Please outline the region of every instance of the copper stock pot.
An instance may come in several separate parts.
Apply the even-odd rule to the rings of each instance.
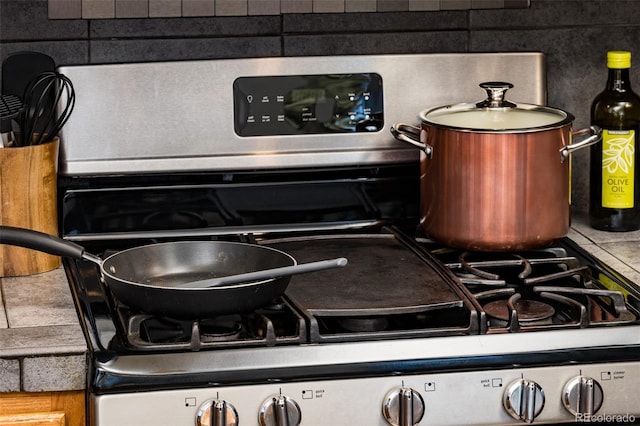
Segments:
[[[501,82],[488,82],[479,85],[487,91],[488,98],[483,102],[436,107],[419,113],[421,128],[401,123],[395,125],[390,129],[396,139],[409,143],[421,149],[420,212],[420,226],[427,236],[448,246],[479,251],[507,251],[542,248],[567,235],[570,225],[570,157],[572,152],[598,142],[601,137],[601,130],[595,126],[577,131],[572,130],[573,115],[560,109],[536,105],[511,103],[505,99],[505,92],[514,85]],[[575,144],[572,138],[579,135],[590,135]]]

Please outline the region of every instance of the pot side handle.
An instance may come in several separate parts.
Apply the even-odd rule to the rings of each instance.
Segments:
[[[602,137],[602,129],[597,126],[593,125],[588,128],[586,128],[573,132],[572,133],[572,137],[577,136],[581,136],[587,134],[592,134],[587,138],[575,143],[573,143],[564,147],[560,150],[561,158],[561,162],[563,162],[569,158],[570,154],[578,150],[594,144],[600,141]]]
[[[428,158],[431,158],[433,154],[433,149],[430,145],[420,142],[421,129],[404,123],[397,123],[389,129],[390,131],[395,138],[400,141],[408,143],[414,146],[419,148],[426,154]]]

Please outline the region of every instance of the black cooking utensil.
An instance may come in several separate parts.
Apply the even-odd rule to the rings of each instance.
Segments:
[[[5,95],[14,95],[22,97],[25,89],[28,85],[35,77],[44,72],[51,72],[55,71],[55,62],[51,57],[45,54],[37,52],[17,52],[8,56],[2,63],[2,89],[1,93]]]
[[[47,72],[55,72],[55,62],[50,56],[39,52],[25,51],[11,54],[2,62],[2,89],[1,93],[4,95],[13,95],[17,96],[24,101],[25,90],[34,79],[41,74]],[[51,111],[55,111],[55,93],[48,92],[42,99],[41,104],[41,110]],[[21,141],[16,141],[16,145],[21,144],[29,144],[31,135],[26,133],[21,128]],[[33,93],[34,97],[40,97],[44,93]],[[40,90],[44,89],[41,85]],[[45,128],[45,132],[49,130]]]
[[[24,145],[35,145],[53,140],[70,116],[75,104],[75,93],[72,82],[63,74],[56,72],[44,72],[35,77],[25,88],[23,99],[25,105],[25,109],[21,117],[20,125]],[[60,111],[56,114],[56,105],[61,105]]]

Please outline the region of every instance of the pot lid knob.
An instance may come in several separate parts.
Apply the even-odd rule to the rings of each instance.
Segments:
[[[486,100],[485,100],[475,105],[480,108],[511,108],[516,106],[515,104],[505,100],[505,94],[507,90],[514,87],[513,84],[506,82],[485,82],[478,85],[482,88],[486,90],[488,96]]]

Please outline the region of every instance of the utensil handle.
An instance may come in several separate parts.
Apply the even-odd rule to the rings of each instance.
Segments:
[[[0,244],[12,245],[36,250],[58,256],[68,257],[78,259],[84,258],[84,248],[72,242],[41,232],[28,229],[5,226],[0,226]]]
[[[201,280],[183,283],[177,285],[174,287],[187,288],[201,288],[227,286],[233,284],[271,279],[279,277],[319,271],[339,267],[345,266],[348,262],[346,258],[336,258],[336,259],[313,262],[302,264],[257,271],[208,279]]]

